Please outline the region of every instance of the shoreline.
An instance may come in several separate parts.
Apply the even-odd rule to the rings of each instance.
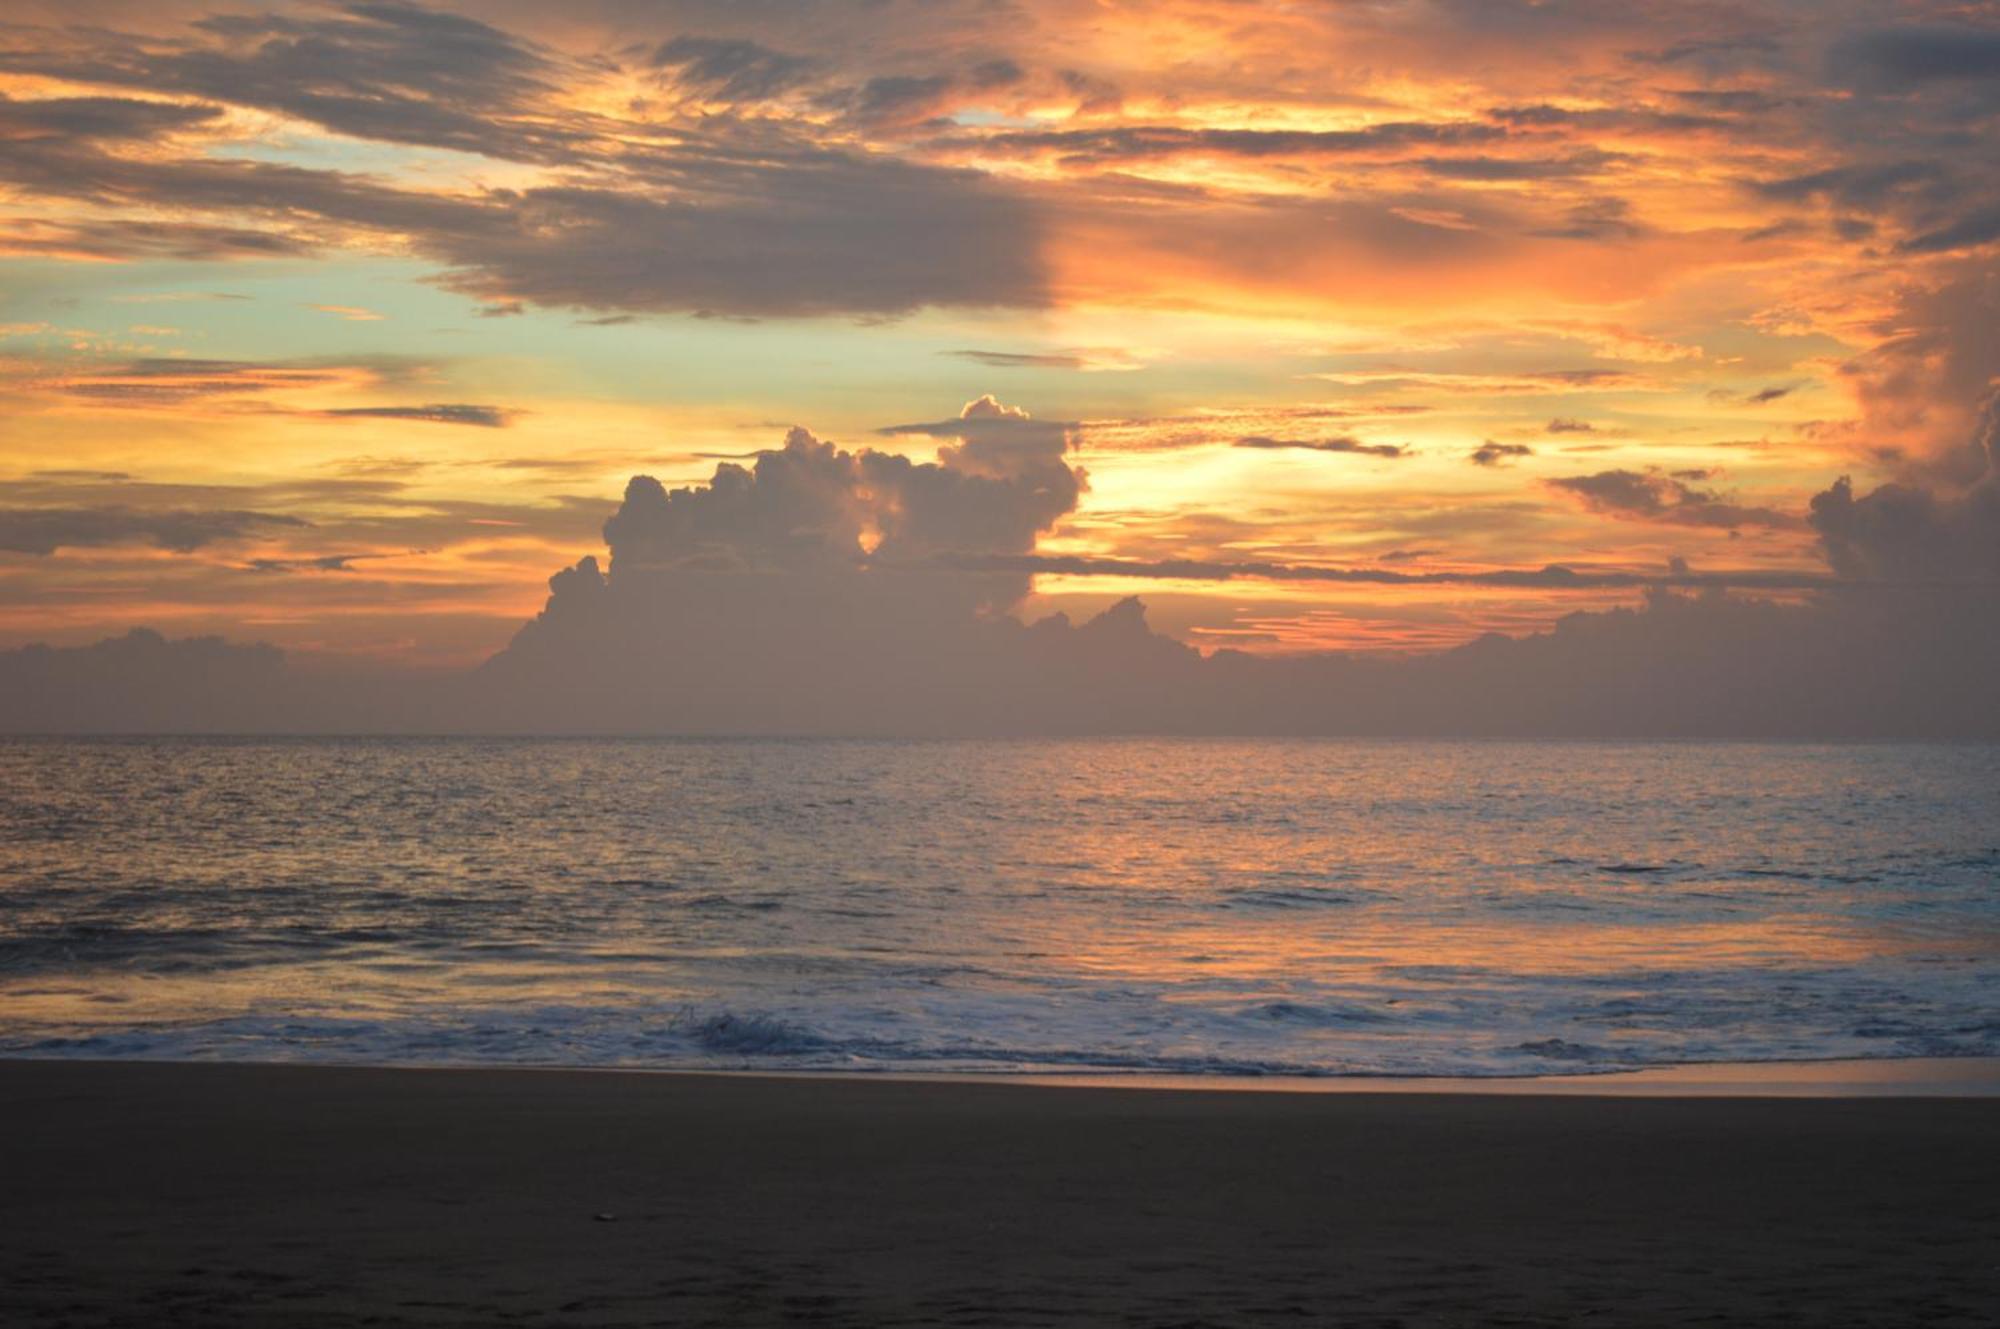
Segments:
[[[2000,1098],[2000,1056],[1836,1058],[1751,1062],[1719,1061],[1585,1072],[1555,1072],[1534,1076],[1411,1076],[1360,1072],[1314,1076],[1211,1075],[1104,1070],[983,1072],[845,1068],[819,1069],[484,1063],[346,1062],[267,1059],[215,1060],[0,1055],[0,1065],[176,1066],[440,1073],[514,1073],[963,1085],[1011,1085],[1053,1089],[1326,1095],[1412,1095],[1610,1098]]]

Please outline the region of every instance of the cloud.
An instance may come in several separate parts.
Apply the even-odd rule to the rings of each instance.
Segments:
[[[942,352],[994,368],[1046,368],[1080,370],[1088,367],[1089,361],[1081,355],[1066,353],[1021,353],[965,349]]]
[[[328,409],[317,413],[328,418],[390,419],[496,428],[505,427],[511,422],[513,412],[498,406],[467,404],[426,404],[417,406],[384,406]]]
[[[1526,445],[1500,443],[1488,440],[1468,455],[1468,461],[1483,467],[1497,467],[1508,461],[1533,455],[1533,449]]]
[[[1544,433],[1555,434],[1581,432],[1594,432],[1595,427],[1590,422],[1568,417],[1557,417],[1551,419],[1544,428]]]
[[[1797,385],[1777,385],[1750,392],[1739,393],[1724,389],[1713,389],[1707,395],[1711,401],[1756,406],[1783,399],[1797,390]]]
[[[1857,498],[1850,478],[1844,476],[1811,499],[1808,522],[1819,537],[1829,564],[1843,576],[1897,581],[1908,580],[1971,581],[2000,585],[2000,393],[1988,397],[1972,441],[1972,450],[1985,459],[1985,474],[1955,493],[1907,483],[1889,483]]]
[[[175,132],[208,124],[224,114],[220,106],[110,97],[64,97],[17,101],[0,92],[0,141],[20,142],[41,139],[66,140],[154,140]]]
[[[1407,447],[1397,444],[1370,444],[1348,435],[1316,439],[1281,439],[1260,435],[1251,435],[1237,438],[1232,445],[1237,448],[1267,450],[1305,450],[1329,453],[1341,453],[1400,459],[1412,455]]]
[[[79,648],[28,647],[0,653],[0,728],[19,733],[238,732],[281,729],[288,718],[310,716],[322,722],[335,719],[342,709],[321,704],[313,686],[287,670],[284,654],[269,645],[235,645],[214,637],[170,641],[148,628]]]
[[[759,453],[750,467],[720,463],[708,485],[669,490],[650,477],[634,477],[618,512],[604,526],[613,580],[638,572],[705,571],[854,573],[863,563],[920,563],[945,552],[1008,553],[1032,550],[1037,536],[1076,506],[1084,477],[1066,463],[1067,427],[1038,421],[987,396],[967,404],[958,420],[892,427],[885,432],[927,434],[951,439],[930,463],[866,448],[849,452],[795,427],[781,449]],[[990,598],[994,586],[982,581],[974,594]],[[1013,585],[1009,601],[1026,590],[1023,581]]]
[[[1914,191],[1934,191],[1949,180],[1949,172],[1938,162],[1923,160],[1896,160],[1887,162],[1851,164],[1755,183],[1756,190],[1770,198],[1792,201],[1823,197],[1851,208],[1872,209],[1883,207],[1898,195]]]
[[[1897,92],[1939,82],[1973,82],[2000,77],[2000,32],[1990,27],[1937,23],[1915,23],[1866,29],[1841,36],[1828,50],[1827,67],[1835,79],[1848,85]]]
[[[317,572],[348,572],[355,561],[384,557],[378,554],[350,553],[298,558],[253,558],[245,566],[247,570],[262,573]]]
[[[1035,368],[1071,370],[1084,372],[1127,371],[1144,367],[1145,361],[1135,353],[1117,348],[1081,348],[1075,350],[1041,353],[1008,352],[976,349],[955,349],[939,353],[994,368]]]
[[[1384,385],[1453,389],[1495,394],[1548,394],[1556,392],[1642,390],[1658,386],[1650,377],[1628,371],[1596,368],[1492,373],[1387,368],[1316,372],[1311,377],[1348,386]]]
[[[66,33],[66,40],[19,46],[0,56],[0,67],[80,82],[197,96],[295,117],[354,137],[437,146],[524,160],[559,160],[571,153],[581,137],[541,115],[564,74],[562,62],[478,20],[383,0],[323,15],[251,14],[214,15],[191,24],[208,40],[158,41],[100,30]]]
[[[654,67],[673,70],[681,86],[730,103],[760,101],[777,97],[810,81],[814,62],[808,58],[786,54],[748,40],[683,35],[662,43],[652,54]]]
[[[1689,481],[1708,478],[1708,471],[1672,473],[1615,469],[1592,474],[1548,479],[1543,484],[1581,500],[1588,510],[1617,517],[1685,525],[1733,529],[1743,526],[1794,527],[1800,524],[1798,517],[1769,508],[1732,504],[1715,491],[1698,488]]]
[[[2000,510],[1989,487],[1926,503],[1895,489],[1857,498],[1842,481],[1812,511],[1834,575],[1804,571],[1653,572],[1619,567],[1422,570],[1199,559],[1121,559],[1043,552],[1040,539],[1074,508],[1084,479],[1067,461],[1068,430],[984,396],[950,419],[890,428],[897,435],[939,439],[934,461],[834,445],[798,429],[748,466],[719,465],[708,484],[671,489],[640,475],[604,527],[610,568],[587,556],[555,574],[544,610],[480,669],[443,678],[344,682],[289,673],[270,650],[137,634],[85,649],[0,652],[0,728],[815,734],[1041,734],[1072,733],[1999,736]],[[1079,624],[1059,615],[1028,624],[1009,615],[1034,575],[1484,588],[1644,593],[1641,608],[1569,614],[1550,631],[1411,658],[1205,656],[1152,630],[1135,599]],[[1651,520],[1719,524],[1725,506],[1695,470],[1568,477],[1557,486],[1598,505]],[[263,555],[248,566],[267,573],[345,571],[360,554]],[[113,482],[56,476],[25,481],[26,491],[57,493]],[[127,526],[136,539],[202,539]],[[1788,606],[1724,592],[1802,597]]]
[[[690,132],[676,153],[624,159],[625,179],[457,194],[401,189],[367,177],[267,163],[208,158],[170,160],[115,157],[67,145],[15,152],[0,160],[0,175],[33,192],[66,198],[112,192],[129,205],[250,212],[274,218],[287,245],[308,243],[287,233],[311,222],[400,239],[448,269],[445,284],[498,308],[524,301],[584,309],[709,311],[734,315],[899,314],[927,305],[1028,306],[1046,298],[1035,220],[1018,199],[978,174],[823,148],[771,134],[741,145]]]
[[[1761,572],[1697,573],[1682,567],[1664,575],[1619,569],[1577,568],[1557,563],[1534,568],[1405,572],[1370,566],[1333,566],[1249,560],[1221,561],[1195,558],[1150,560],[1066,555],[974,555],[951,553],[936,556],[937,565],[960,571],[1005,572],[1212,582],[1247,580],[1409,587],[1455,586],[1568,591],[1664,588],[1771,590],[1824,589],[1834,584],[1834,579],[1816,572]],[[1397,562],[1415,556],[1409,551],[1392,551],[1376,561]]]
[[[2000,738],[2000,695],[1990,685],[2000,654],[2000,620],[1960,593],[1826,595],[1800,606],[1654,590],[1639,608],[1570,614],[1549,631],[1518,638],[1495,636],[1440,654],[1404,658],[1203,656],[1150,630],[1141,604],[1128,598],[1080,625],[1058,615],[1027,626],[1007,617],[970,617],[929,599],[921,576],[897,576],[898,595],[866,597],[854,579],[744,577],[695,573],[646,597],[619,591],[587,560],[557,576],[547,609],[504,653],[474,672],[372,685],[289,672],[275,650],[136,633],[86,648],[0,651],[0,729],[76,732],[463,732],[920,735],[1165,734],[1884,738]]]
[[[301,528],[309,524],[297,518],[273,513],[242,510],[146,510],[123,507],[71,508],[0,508],[0,550],[46,556],[60,549],[141,543],[180,553],[191,552],[208,544],[269,533],[275,528]]]
[[[1919,486],[1890,483],[1857,498],[1849,478],[1843,477],[1811,499],[1809,523],[1819,536],[1830,564],[1845,577],[1899,580],[1923,579],[2000,581],[2000,489],[1985,484],[1958,498],[1943,497]]]
[[[290,257],[312,253],[316,246],[309,240],[280,233],[236,226],[187,222],[159,222],[112,218],[52,221],[35,218],[0,218],[0,253],[90,259],[124,260],[162,258],[192,261],[225,261]]]
[[[1982,246],[2000,238],[2000,204],[1975,210],[1949,224],[1913,236],[1897,245],[1900,252],[1919,254],[1932,254]]]
[[[1197,129],[1157,125],[1132,125],[1106,129],[1013,131],[983,136],[977,141],[981,152],[1015,155],[1055,155],[1071,163],[1100,165],[1183,156],[1215,156],[1253,158],[1335,156],[1402,153],[1414,148],[1486,144],[1507,138],[1505,127],[1475,122],[1391,122],[1356,130]]]

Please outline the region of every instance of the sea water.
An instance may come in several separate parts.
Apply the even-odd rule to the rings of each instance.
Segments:
[[[1581,1073],[1696,1061],[2000,1054],[2000,748],[1988,745],[1090,740],[1020,742],[34,739],[0,741],[0,1055],[763,1069],[1473,1075]]]

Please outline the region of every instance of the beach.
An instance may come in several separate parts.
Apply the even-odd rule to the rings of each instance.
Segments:
[[[440,1325],[539,1324],[1096,1325],[1991,1324],[2000,1301],[2000,1098],[1218,1092],[839,1077],[0,1061],[0,1323],[27,1325]]]

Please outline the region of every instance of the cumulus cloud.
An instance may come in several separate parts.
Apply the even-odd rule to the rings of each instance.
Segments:
[[[1085,476],[1068,464],[1069,426],[1037,420],[986,395],[966,405],[957,419],[889,427],[885,432],[945,438],[931,462],[870,448],[847,450],[794,427],[781,448],[759,453],[748,467],[724,461],[707,484],[669,490],[650,476],[635,476],[603,533],[611,554],[610,581],[622,590],[679,573],[787,573],[851,579],[865,568],[936,567],[942,555],[1024,553],[1079,501]],[[966,604],[1010,604],[1027,590],[1026,576],[990,575],[931,578],[932,588],[962,595]]]
[[[1859,498],[1841,481],[1812,510],[1835,575],[1789,572],[1700,574],[1675,561],[1664,574],[1562,568],[1474,571],[1099,558],[1043,553],[1038,538],[1075,506],[1083,478],[1067,461],[1067,430],[983,397],[952,419],[889,428],[892,434],[938,438],[934,460],[832,444],[799,429],[748,465],[721,464],[707,484],[671,489],[641,475],[604,528],[612,566],[588,556],[553,576],[545,609],[498,655],[470,675],[367,683],[290,675],[271,651],[137,635],[85,649],[0,652],[0,727],[856,734],[1034,734],[1080,733],[2000,736],[2000,696],[1989,685],[2000,660],[2000,509],[1989,486],[1947,499],[1888,487]],[[1405,658],[1207,656],[1153,631],[1136,599],[1080,624],[1058,615],[1029,624],[1009,613],[1035,573],[1154,578],[1643,591],[1641,608],[1572,614],[1545,634],[1488,638],[1440,655]],[[1714,496],[1697,488],[1707,472],[1569,476],[1569,491],[1654,520],[1715,523]],[[343,571],[353,554],[255,559],[265,572]],[[1790,591],[1802,604],[1739,598],[1727,591]]]
[[[1892,580],[1972,581],[2000,585],[2000,395],[1988,396],[1970,450],[1985,460],[1985,473],[1976,481],[1954,492],[1908,483],[1888,483],[1857,497],[1849,477],[1842,477],[1811,500],[1808,522],[1819,537],[1830,565],[1843,576]]]

